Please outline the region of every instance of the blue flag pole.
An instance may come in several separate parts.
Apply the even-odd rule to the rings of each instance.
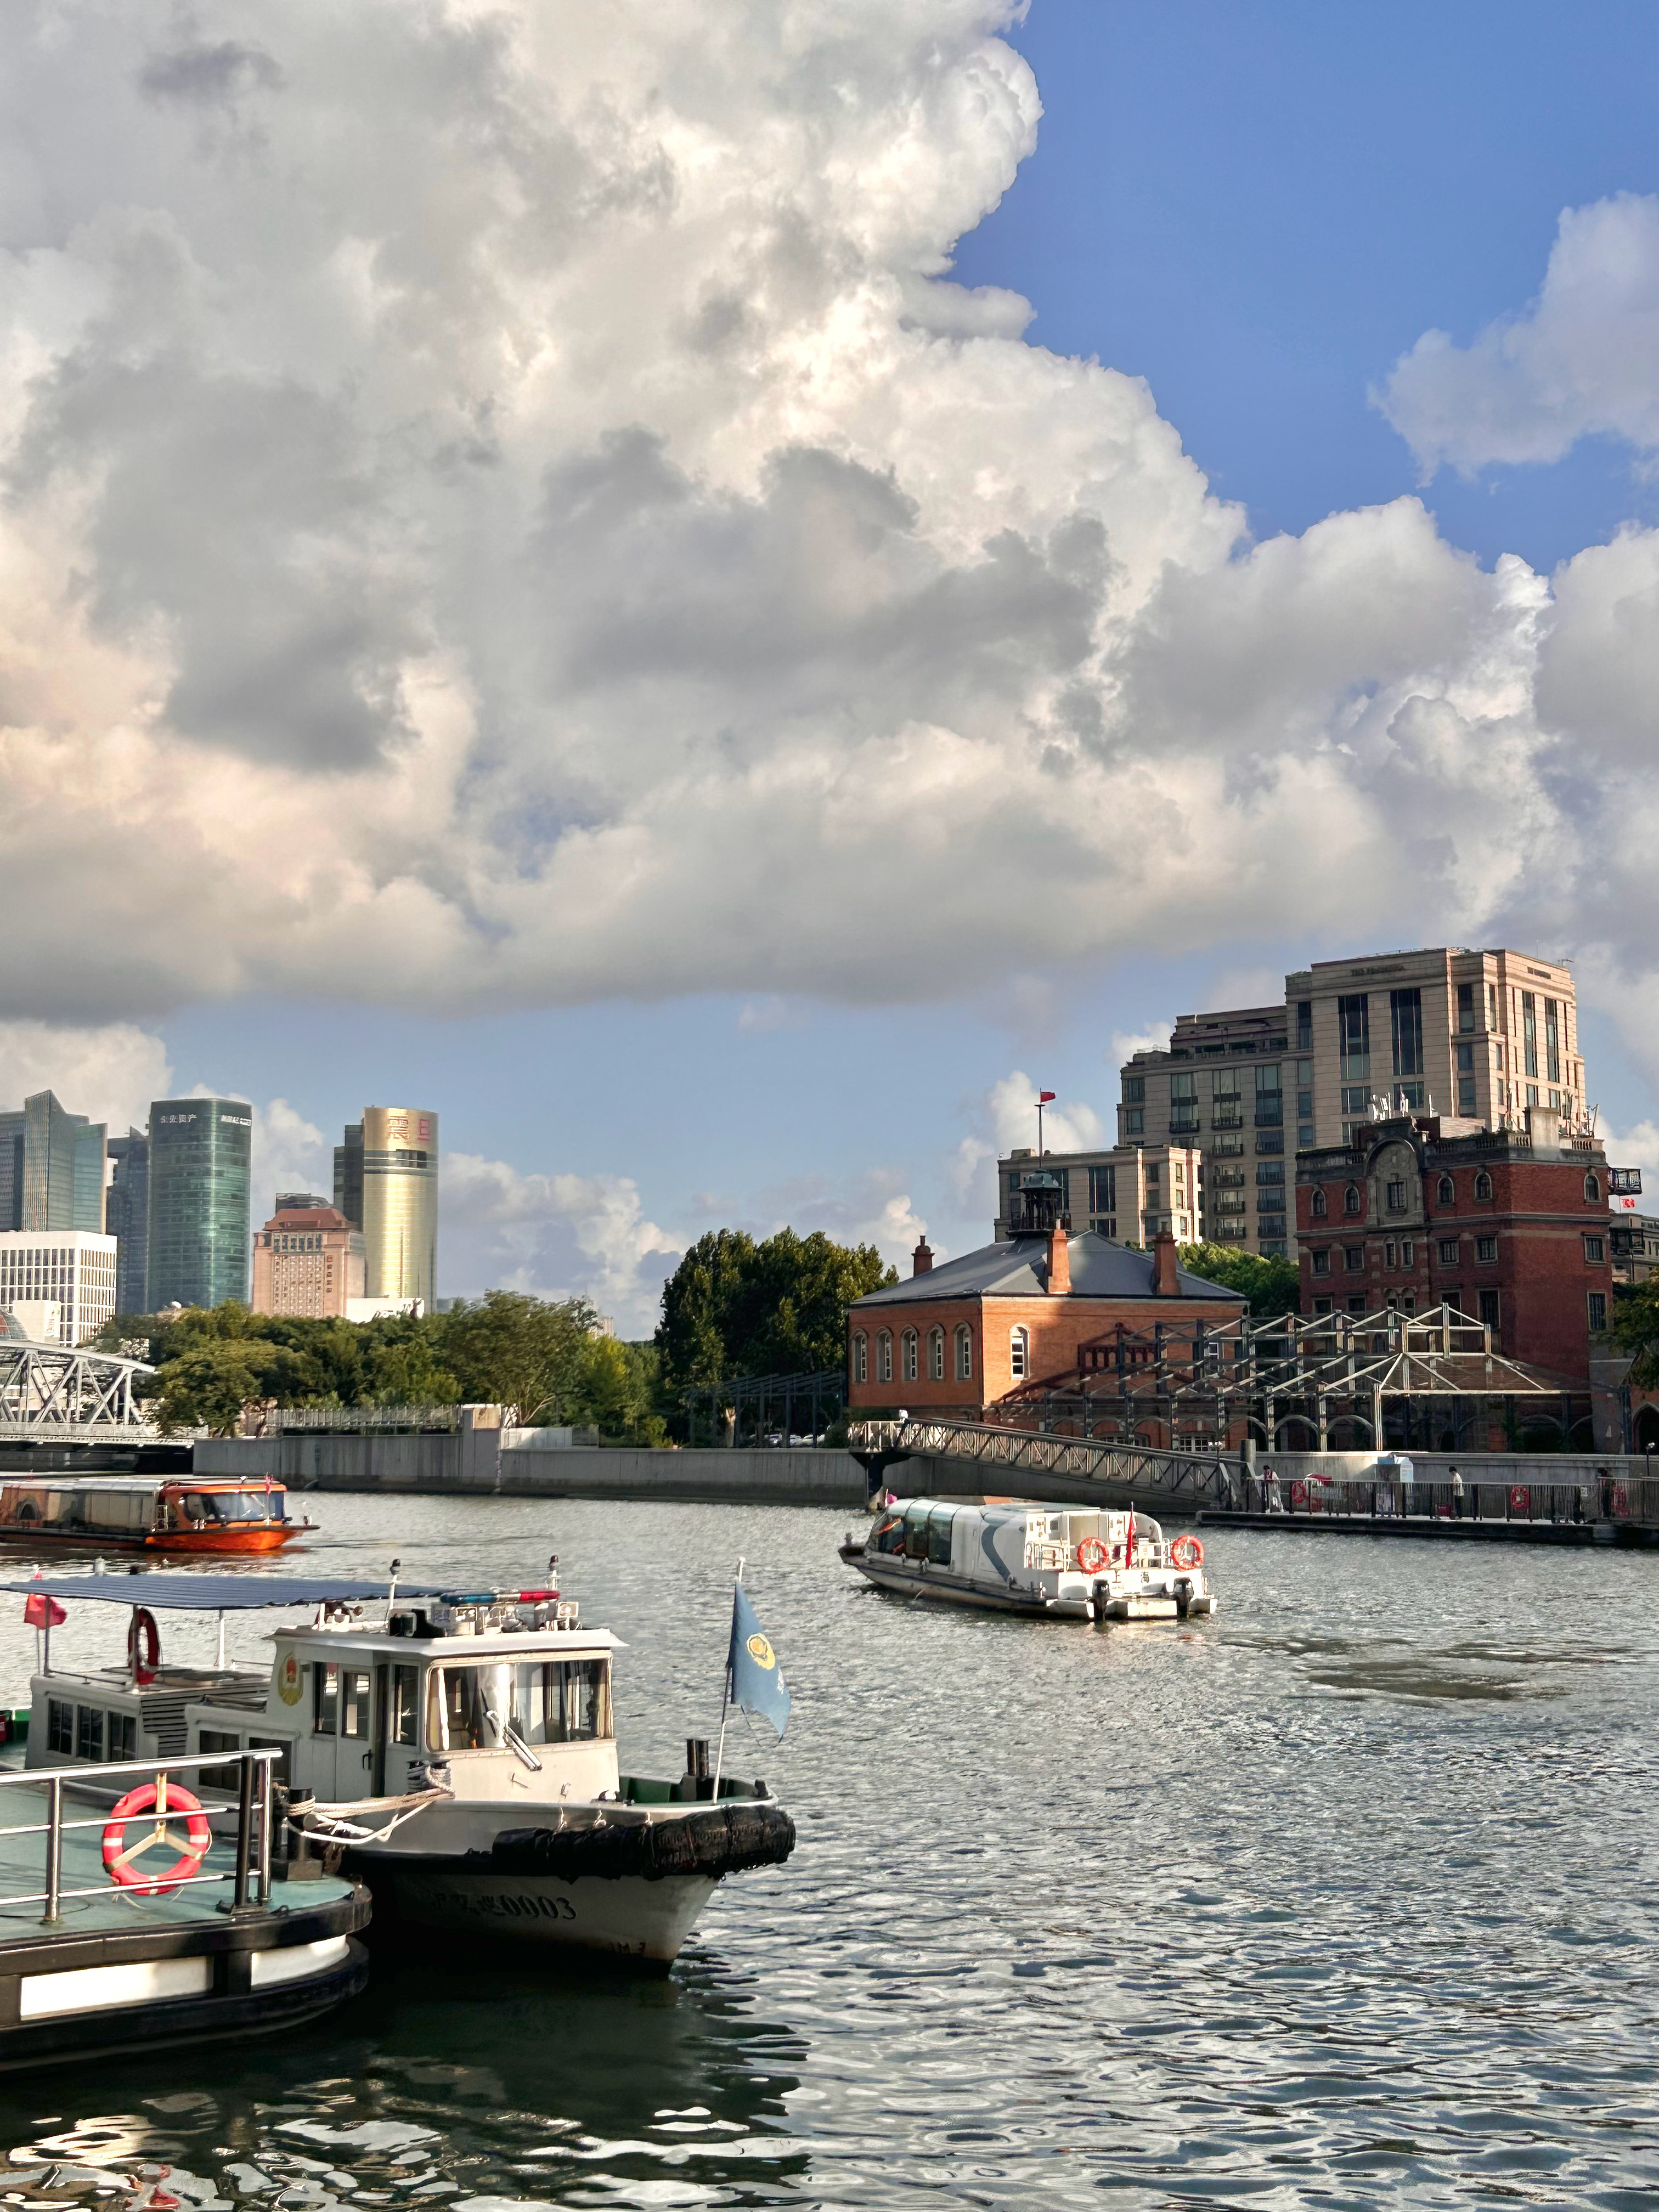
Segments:
[[[729,1632],[727,1653],[723,1680],[722,1714],[718,1744],[713,1795],[714,1802],[718,1803],[720,1782],[723,1761],[724,1743],[732,1682],[732,1635]],[[733,1621],[735,1626],[736,1607],[735,1589],[741,1586],[746,1559],[740,1555],[736,1570],[733,1603]]]

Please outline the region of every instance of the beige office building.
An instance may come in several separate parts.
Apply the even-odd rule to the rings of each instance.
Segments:
[[[304,1318],[352,1318],[351,1307],[362,1302],[366,1264],[364,1236],[332,1207],[319,1198],[308,1205],[282,1205],[253,1238],[252,1310],[257,1313]]]
[[[1389,1113],[1437,1114],[1446,1133],[1521,1125],[1529,1107],[1555,1113],[1574,1130],[1588,1121],[1573,978],[1563,964],[1515,951],[1438,948],[1318,963],[1286,976],[1284,1004],[1180,1016],[1166,1050],[1138,1054],[1121,1070],[1120,1143],[1201,1145],[1205,1160],[1205,1236],[1268,1254],[1294,1251],[1286,1186],[1293,1192],[1295,1152],[1346,1144],[1357,1125]]]
[[[366,1269],[365,1296],[372,1300],[422,1301],[427,1312],[435,1310],[438,1182],[438,1116],[417,1109],[366,1108],[362,1126],[362,1223]]]
[[[1052,1190],[1054,1212],[1068,1218],[1074,1232],[1092,1230],[1118,1243],[1148,1245],[1166,1230],[1181,1243],[1199,1242],[1201,1155],[1194,1149],[1176,1144],[1060,1153],[1016,1149],[998,1163],[999,1212],[993,1230],[998,1242],[1024,1232],[1028,1208],[1021,1198],[1026,1190]]]

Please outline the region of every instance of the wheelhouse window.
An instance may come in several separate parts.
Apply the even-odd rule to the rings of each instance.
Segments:
[[[136,1717],[131,1714],[112,1712],[107,1716],[107,1759],[112,1762],[132,1760],[137,1756]]]
[[[965,1323],[958,1326],[956,1334],[956,1374],[958,1380],[970,1380],[973,1373],[972,1330]]]
[[[418,1741],[419,1698],[419,1668],[413,1666],[394,1665],[390,1673],[387,1738],[396,1745],[414,1748]]]
[[[75,1746],[74,1707],[70,1703],[49,1698],[47,1707],[47,1744],[49,1751],[68,1756],[73,1756]]]
[[[1010,1330],[1010,1370],[1012,1378],[1018,1381],[1026,1379],[1029,1372],[1029,1334],[1024,1325],[1017,1325]]]
[[[105,1713],[103,1709],[86,1706],[78,1706],[76,1717],[76,1756],[88,1760],[102,1760],[104,1757]]]
[[[368,1671],[343,1668],[340,1673],[339,1717],[338,1734],[343,1737],[363,1740],[369,1736],[371,1679]]]
[[[609,1739],[612,1733],[609,1660],[597,1658],[564,1661],[502,1661],[495,1663],[434,1667],[429,1671],[427,1719],[428,1747],[440,1752],[509,1748],[514,1738],[526,1746]]]
[[[337,1733],[339,1704],[341,1668],[337,1664],[318,1662],[313,1667],[313,1734],[332,1735]]]

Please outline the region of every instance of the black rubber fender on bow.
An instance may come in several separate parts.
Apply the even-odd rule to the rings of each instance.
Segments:
[[[467,1853],[467,1861],[505,1874],[542,1875],[572,1882],[586,1876],[605,1880],[700,1875],[711,1879],[787,1861],[796,1844],[796,1826],[788,1814],[774,1802],[739,1802],[702,1808],[674,1819],[626,1824],[602,1820],[591,1825],[510,1830],[497,1835],[489,1850]]]

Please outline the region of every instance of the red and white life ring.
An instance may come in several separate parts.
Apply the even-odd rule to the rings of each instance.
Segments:
[[[168,1784],[165,1775],[156,1784],[144,1783],[126,1794],[114,1806],[102,1837],[102,1862],[114,1883],[151,1897],[169,1894],[198,1870],[212,1840],[210,1826],[198,1799],[180,1784]],[[137,1869],[132,1862],[157,1842],[176,1842],[167,1827],[167,1814],[174,1811],[185,1814],[185,1838],[173,1865],[158,1871]],[[125,1846],[125,1828],[138,1814],[153,1810],[157,1814],[149,1837],[129,1850]]]
[[[1076,1557],[1078,1567],[1085,1574],[1097,1573],[1108,1564],[1109,1554],[1107,1547],[1097,1536],[1086,1536],[1077,1546]]]
[[[144,1686],[154,1681],[160,1662],[160,1641],[158,1626],[153,1613],[146,1607],[135,1606],[127,1633],[129,1668],[136,1685]]]
[[[1290,1498],[1291,1511],[1297,1512],[1307,1510],[1308,1492],[1305,1483],[1301,1479],[1293,1479],[1290,1486]]]
[[[1512,1512],[1530,1514],[1531,1495],[1528,1488],[1518,1485],[1511,1487],[1509,1495],[1509,1502]]]
[[[1201,1566],[1205,1556],[1201,1540],[1189,1532],[1182,1532],[1171,1541],[1169,1553],[1170,1564],[1178,1568],[1190,1571]]]

